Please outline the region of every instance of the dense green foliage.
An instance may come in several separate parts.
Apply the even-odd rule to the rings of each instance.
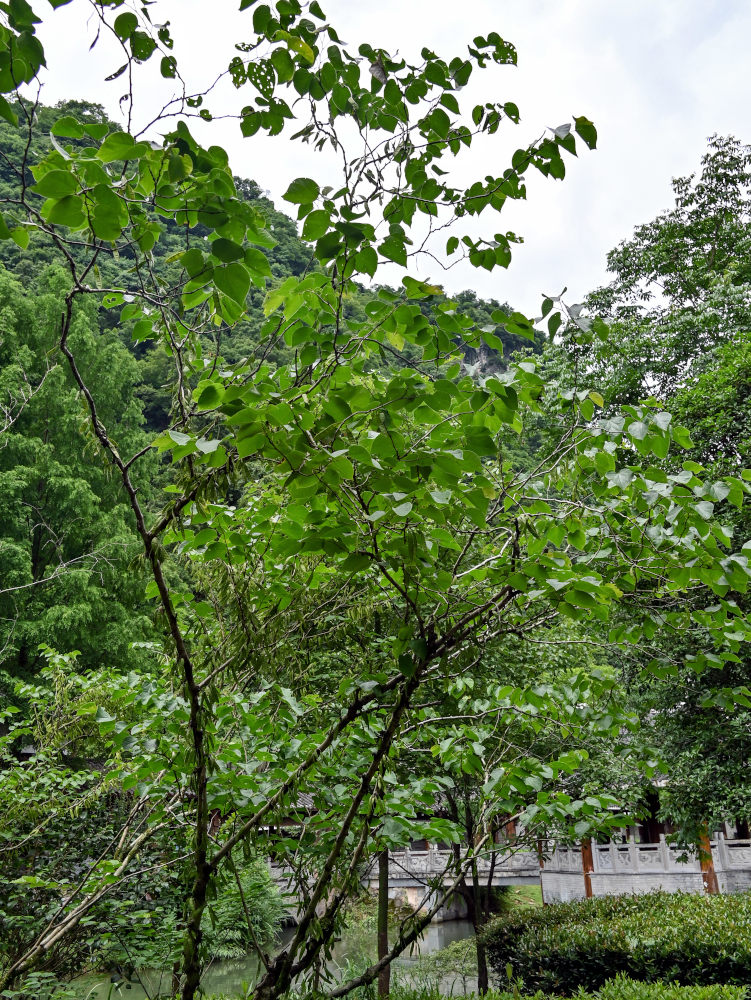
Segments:
[[[620,977],[609,981],[593,995],[598,1000],[744,1000],[748,995],[748,987],[729,985],[685,986],[669,983],[645,983]],[[579,996],[583,1000],[588,994],[582,992]]]
[[[749,994],[748,987],[730,985],[688,986],[666,983],[646,983],[615,976],[596,991],[582,990],[575,992],[576,1000],[746,1000]],[[540,991],[526,992],[517,985],[514,989],[494,989],[485,994],[488,1000],[556,1000],[556,995]],[[393,1000],[441,1000],[446,995],[437,989],[429,990],[402,985],[392,992]],[[473,1000],[475,993],[463,994]],[[234,1000],[234,998],[216,998],[216,1000]]]
[[[20,407],[19,416],[3,435],[0,451],[0,503],[5,514],[0,539],[0,669],[26,678],[42,665],[39,644],[80,651],[83,669],[98,667],[105,649],[110,662],[126,670],[135,663],[130,644],[156,636],[143,596],[145,582],[133,560],[139,550],[130,515],[116,482],[95,462],[72,381],[55,350],[66,277],[48,236],[34,231],[25,249],[10,241],[0,242],[0,313],[4,330],[0,342],[0,422]],[[134,322],[119,322],[117,311],[88,301],[76,320],[75,343],[89,384],[109,401],[101,414],[122,451],[136,451],[169,425],[173,399],[167,388],[175,364],[161,345],[152,346],[133,337]],[[22,177],[33,184],[32,168],[48,152],[48,133],[58,118],[74,115],[98,128],[117,129],[98,105],[67,101],[54,108],[37,107],[28,136],[0,118],[0,198],[10,202],[18,198]],[[274,245],[262,248],[269,261],[271,288],[316,266],[309,247],[299,238],[295,222],[273,206],[253,180],[235,178],[239,197],[261,211]],[[464,348],[469,363],[488,373],[505,369],[512,352],[530,343],[519,335],[507,333],[499,321],[504,307],[465,291],[456,300],[477,324],[486,325],[499,339],[499,348]],[[265,288],[251,287],[244,319],[223,331],[221,353],[230,362],[264,353],[260,336]],[[181,251],[182,230],[173,224],[154,248],[153,268],[166,280],[176,280],[175,255]],[[127,250],[119,256],[104,256],[98,266],[101,284],[117,286],[126,280],[134,256]],[[342,301],[346,317],[362,321],[377,291],[353,284]],[[160,498],[154,487],[170,480],[170,471],[153,460],[140,486],[143,503],[157,507]],[[294,356],[285,345],[279,345],[266,356],[279,365]],[[439,296],[424,311],[434,323],[434,305],[446,298]],[[93,143],[88,137],[72,142],[79,148]]]
[[[210,904],[206,932],[206,943],[208,954],[214,959],[228,959],[244,957],[260,946],[267,950],[274,943],[285,912],[285,907],[281,894],[273,882],[265,859],[255,859],[244,862],[239,853],[232,870],[227,872],[225,882],[217,887],[216,899]]]
[[[5,770],[0,800],[8,818],[0,833],[4,878],[0,887],[0,955],[11,956],[31,937],[38,935],[58,909],[60,888],[69,893],[95,857],[108,852],[138,800],[105,773],[105,748],[90,710],[92,697],[100,714],[113,705],[103,693],[109,675],[107,669],[81,671],[77,658],[48,654],[37,683],[16,686],[21,702],[30,708],[15,717],[9,733],[0,739],[0,765]],[[113,885],[106,899],[93,906],[76,930],[48,952],[45,965],[58,976],[73,975],[84,969],[106,969],[136,980],[140,969],[171,969],[180,955],[189,837],[172,830],[147,843],[140,855],[140,871]],[[208,908],[205,951],[212,960],[243,955],[257,945],[272,946],[285,908],[264,861],[243,857],[239,850]],[[13,767],[12,749],[23,737],[34,741],[36,751],[24,768]],[[140,715],[136,709],[127,719],[132,731],[138,728]]]
[[[579,797],[572,778],[597,740],[617,741],[637,722],[608,663],[576,651],[606,637],[615,649],[645,648],[660,626],[676,638],[672,656],[685,670],[735,670],[751,631],[743,606],[751,569],[734,531],[748,481],[693,460],[691,435],[659,399],[602,395],[596,365],[580,359],[609,336],[603,322],[546,299],[541,322],[411,276],[410,267],[421,254],[438,254],[490,270],[508,266],[516,237],[496,221],[508,202],[525,198],[528,171],[561,180],[577,151],[596,146],[597,130],[581,115],[516,151],[498,174],[467,182],[459,169],[482,133],[488,140],[520,119],[511,101],[461,107],[474,73],[515,64],[515,48],[493,31],[447,61],[425,48],[415,65],[366,43],[350,52],[316,2],[243,3],[249,28],[228,67],[229,79],[248,96],[239,124],[246,139],[290,131],[316,149],[331,143],[347,163],[338,190],[298,176],[284,193],[302,228],[275,213],[253,182],[237,181],[222,147],[197,142],[190,115],[210,120],[212,95],[188,86],[144,139],[129,92],[127,132],[89,105],[34,110],[21,87],[44,69],[36,16],[24,0],[8,0],[0,18],[0,115],[10,133],[0,194],[0,238],[10,270],[21,251],[32,256],[7,286],[13,355],[0,435],[11,515],[1,553],[23,589],[7,592],[7,649],[14,680],[15,713],[3,715],[4,813],[18,800],[1,848],[16,866],[6,906],[15,936],[0,960],[0,986],[11,988],[41,970],[72,967],[76,943],[99,945],[105,920],[164,929],[177,991],[194,1000],[212,947],[212,912],[225,950],[246,946],[255,924],[230,939],[243,881],[260,906],[268,902],[268,883],[241,867],[257,856],[285,865],[299,902],[298,923],[285,948],[265,962],[255,996],[275,1000],[326,962],[366,863],[421,836],[454,845],[443,880],[420,916],[409,914],[374,963],[328,991],[333,998],[370,983],[414,941],[447,894],[470,885],[479,900],[478,860],[508,816],[517,816],[529,841],[553,831],[573,840],[619,823],[607,782]],[[170,81],[184,71],[156,4],[135,13],[120,0],[101,0],[102,30],[126,56],[115,78],[151,59]],[[38,638],[79,659],[49,653],[52,675],[28,655]],[[92,831],[94,854],[75,842],[77,812]],[[377,284],[385,263],[402,271],[395,289]],[[99,569],[101,547],[115,541],[120,560]],[[36,892],[43,925],[22,901],[23,887]],[[78,474],[75,428],[93,470]],[[661,668],[657,657],[636,666],[638,682]],[[50,829],[58,839],[49,854],[34,854]],[[558,345],[541,356],[543,329]]]
[[[580,990],[575,994],[576,1000],[748,1000],[749,987],[733,985],[687,986],[669,983],[646,983],[619,976],[608,981],[597,991]],[[30,995],[36,1000],[84,1000],[79,987],[60,983],[45,973],[29,976],[25,991],[5,991],[4,996],[11,1000],[26,1000]],[[392,1000],[443,1000],[447,994],[436,987],[428,988],[399,981],[391,990]],[[559,1000],[556,995],[539,991],[528,993],[517,984],[508,989],[490,990],[484,995],[489,1000]],[[204,1000],[245,1000],[252,993],[234,994],[219,994],[208,992]],[[375,1000],[375,991],[371,988],[358,990],[353,993],[354,1000]],[[477,994],[465,991],[461,993],[454,992],[448,995],[476,1000]],[[303,993],[305,997],[314,997],[318,994]],[[113,987],[113,996],[118,995],[117,987]]]
[[[94,668],[108,661],[126,670],[137,662],[129,644],[155,636],[143,595],[144,577],[132,563],[139,550],[132,519],[115,482],[96,461],[70,373],[55,360],[55,346],[66,279],[61,269],[50,266],[39,273],[30,289],[0,268],[0,315],[3,329],[0,344],[0,398],[12,403],[37,386],[11,427],[3,433],[0,448],[0,502],[3,512],[0,545],[0,668],[28,677],[41,667],[40,644],[81,652],[81,667]],[[106,400],[102,407],[120,447],[127,450],[142,448],[147,440],[142,428],[142,412],[135,391],[139,378],[137,363],[113,333],[99,329],[97,311],[90,302],[77,316],[73,336],[88,376],[100,387]]]
[[[637,980],[675,982],[688,985],[745,984],[751,977],[751,947],[748,940],[751,923],[751,895],[711,896],[684,894],[652,893],[640,896],[603,897],[580,902],[553,904],[538,910],[518,911],[495,923],[486,933],[487,950],[497,984],[503,982],[508,964],[528,988],[574,996],[576,989],[598,987],[618,972]]]
[[[607,343],[595,339],[581,349],[581,362],[594,373],[610,407],[652,396],[686,426],[690,434],[689,458],[705,465],[717,481],[726,474],[738,479],[751,460],[748,420],[749,331],[751,327],[751,276],[748,265],[748,248],[751,243],[751,149],[732,137],[712,136],[696,174],[673,181],[674,206],[641,226],[607,257],[612,283],[590,296],[589,306],[604,313],[611,323]],[[749,738],[749,656],[740,648],[734,661],[709,659],[709,670],[696,669],[695,634],[675,635],[662,611],[655,611],[655,632],[641,648],[628,644],[610,652],[609,660],[628,694],[629,704],[645,723],[629,742],[633,758],[661,761],[666,780],[660,794],[660,816],[674,825],[681,841],[695,845],[706,823],[712,829],[751,817],[751,797],[746,775],[751,753]],[[643,774],[614,755],[605,743],[591,772],[593,788],[607,780],[624,788],[624,800],[632,810],[647,805],[652,794]],[[721,518],[726,529],[745,542],[751,534],[747,505],[727,506]],[[610,631],[610,640],[626,634],[633,623],[626,612],[620,629]],[[666,475],[677,472],[669,456],[658,464]],[[748,598],[741,592],[736,599],[745,616],[749,611]],[[711,501],[715,505],[725,488],[718,485]]]

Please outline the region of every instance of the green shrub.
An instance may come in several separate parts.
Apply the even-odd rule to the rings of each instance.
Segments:
[[[256,942],[262,946],[269,946],[274,940],[284,916],[284,902],[270,874],[266,863],[260,859],[253,859],[242,866],[238,857],[236,875],[231,871],[223,872],[223,879],[219,886],[216,899],[209,903],[207,918],[204,923],[204,944],[208,955],[213,959],[226,959],[243,958],[254,949]]]
[[[405,966],[396,966],[392,971],[392,984],[400,991],[398,997],[394,997],[392,992],[392,1000],[414,1000],[413,994],[419,994],[422,1000],[430,1000],[434,996],[445,1000],[445,996],[448,992],[455,997],[464,997],[476,989],[478,972],[476,948],[474,936],[450,942],[446,947],[427,954],[420,955],[418,959]],[[403,996],[403,991],[410,991],[410,996]]]
[[[638,982],[620,976],[605,983],[597,993],[589,993],[582,990],[575,993],[575,1000],[749,1000],[749,992],[746,986],[719,985],[701,986],[681,986],[673,984]],[[446,996],[436,989],[416,987],[398,983],[391,988],[390,1000],[446,1000]],[[482,1000],[558,1000],[555,996],[544,992],[525,993],[518,987],[511,990],[489,991]],[[290,994],[300,1000],[314,1000],[314,994]],[[205,1000],[241,1000],[241,997],[210,997]],[[363,1000],[359,990],[353,993],[354,1000]],[[476,994],[470,994],[465,1000],[480,1000]]]
[[[749,996],[746,986],[720,985],[698,986],[683,986],[658,982],[649,983],[636,981],[622,977],[618,977],[607,982],[596,994],[596,1000],[744,1000]],[[583,992],[576,994],[577,1000],[582,1000],[590,995]]]
[[[655,893],[639,896],[606,897],[573,903],[555,904],[540,909],[515,912],[492,923],[485,933],[489,962],[498,986],[505,987],[508,966],[529,990],[540,989],[554,994],[573,995],[579,988],[594,990],[618,974],[643,982],[675,982],[685,985],[738,984],[751,983],[751,894],[725,896]]]

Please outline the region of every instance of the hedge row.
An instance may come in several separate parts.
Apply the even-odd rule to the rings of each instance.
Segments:
[[[575,995],[580,1000],[591,997],[595,1000],[745,1000],[750,996],[746,986],[732,985],[684,986],[659,982],[641,982],[619,977],[609,981],[594,995],[580,992]]]
[[[490,965],[499,989],[506,986],[509,965],[513,976],[523,980],[526,989],[571,996],[579,989],[596,990],[618,974],[643,982],[674,982],[685,985],[751,984],[751,894],[718,896],[654,893],[639,896],[607,897],[572,903],[555,904],[534,910],[520,910],[495,921],[486,931],[486,943]]]
[[[604,984],[598,992],[576,991],[575,1000],[751,1000],[751,994],[746,986],[731,985],[683,986],[672,984],[639,982],[618,976]],[[397,985],[391,992],[391,1000],[446,1000],[439,991],[428,991]],[[524,993],[518,988],[514,991],[489,991],[482,1000],[558,1000],[551,995],[539,991],[533,994]],[[460,1000],[480,1000],[472,996]]]
[[[605,983],[596,993],[590,993],[580,990],[574,996],[576,1000],[747,1000],[749,993],[747,987],[735,985],[683,986],[659,982],[647,983],[619,977]],[[550,994],[540,992],[530,995],[518,992],[514,993],[504,992],[486,996],[485,1000],[559,1000]]]

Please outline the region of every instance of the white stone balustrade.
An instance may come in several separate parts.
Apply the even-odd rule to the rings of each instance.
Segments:
[[[592,844],[591,872],[585,874],[581,847],[549,844],[544,852],[544,863],[541,869],[537,853],[529,850],[506,850],[498,844],[494,863],[487,854],[481,854],[477,860],[479,878],[485,883],[493,870],[493,884],[499,886],[540,881],[545,901],[550,902],[584,898],[588,893],[594,896],[648,892],[652,890],[706,892],[707,878],[698,856],[685,854],[668,843],[663,835],[657,843],[637,843],[633,837],[625,843]],[[404,850],[391,852],[389,859],[389,881],[391,889],[419,888],[435,878],[447,885],[454,881],[454,856],[451,850],[432,847],[426,850]],[[719,832],[711,842],[712,858],[718,891],[728,893],[751,889],[751,840],[729,840]],[[272,864],[271,873],[283,889],[288,889],[292,882],[290,870]],[[374,862],[364,876],[365,883],[377,884],[377,867]]]
[[[399,881],[413,879],[418,880],[436,877],[449,870],[449,878],[454,861],[453,851],[445,849],[431,848],[423,851],[413,850],[393,851],[390,855],[390,879]],[[493,881],[501,883],[511,881],[515,876],[528,878],[537,876],[539,872],[539,861],[536,853],[528,850],[522,851],[500,851],[496,852],[495,865],[490,857],[485,854],[480,855],[477,860],[478,873],[481,879],[487,879],[493,868]]]
[[[633,837],[626,843],[592,844],[592,869],[588,876],[590,890],[593,896],[649,892],[655,890],[701,892],[706,890],[706,876],[697,855],[689,855],[667,843],[662,835],[658,843],[637,843]],[[549,902],[584,898],[587,893],[581,847],[575,846],[564,847],[549,845],[541,876],[544,899]],[[717,833],[711,843],[712,861],[719,891],[725,893],[751,888],[751,840],[727,840],[722,833]]]

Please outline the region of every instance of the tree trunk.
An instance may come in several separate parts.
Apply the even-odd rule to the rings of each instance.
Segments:
[[[172,1000],[176,1000],[180,991],[180,961],[175,961],[172,966],[171,981],[171,994]]]
[[[497,852],[494,845],[491,849],[490,867],[485,885],[483,916],[483,923],[489,923],[491,916],[491,909],[493,901],[493,881],[497,857]]]
[[[378,855],[378,870],[379,874],[377,935],[378,955],[379,960],[385,957],[389,952],[388,931],[388,908],[389,900],[388,896],[389,882],[389,854],[388,849],[382,849]],[[378,974],[378,998],[388,998],[390,993],[390,979],[391,967],[388,963]]]
[[[487,993],[489,982],[486,951],[482,935],[483,926],[481,892],[476,860],[473,860],[471,868],[472,876],[472,887],[473,905],[471,909],[471,918],[475,935],[475,941],[478,972],[478,992],[481,996]]]
[[[201,691],[196,681],[191,660],[183,647],[181,657],[190,703],[190,719],[189,724],[195,759],[193,775],[196,809],[194,825],[195,830],[193,884],[183,945],[183,981],[182,1000],[193,1000],[199,990],[202,967],[201,945],[203,937],[202,920],[213,873],[209,861],[208,771],[206,749],[206,738],[202,718],[204,710],[201,701]]]
[[[197,865],[184,943],[183,958],[183,972],[184,976],[182,1000],[193,1000],[199,989],[202,967],[200,950],[203,936],[201,925],[203,914],[207,899],[207,892],[211,876],[208,865],[204,862]],[[203,850],[199,843],[198,851]]]

